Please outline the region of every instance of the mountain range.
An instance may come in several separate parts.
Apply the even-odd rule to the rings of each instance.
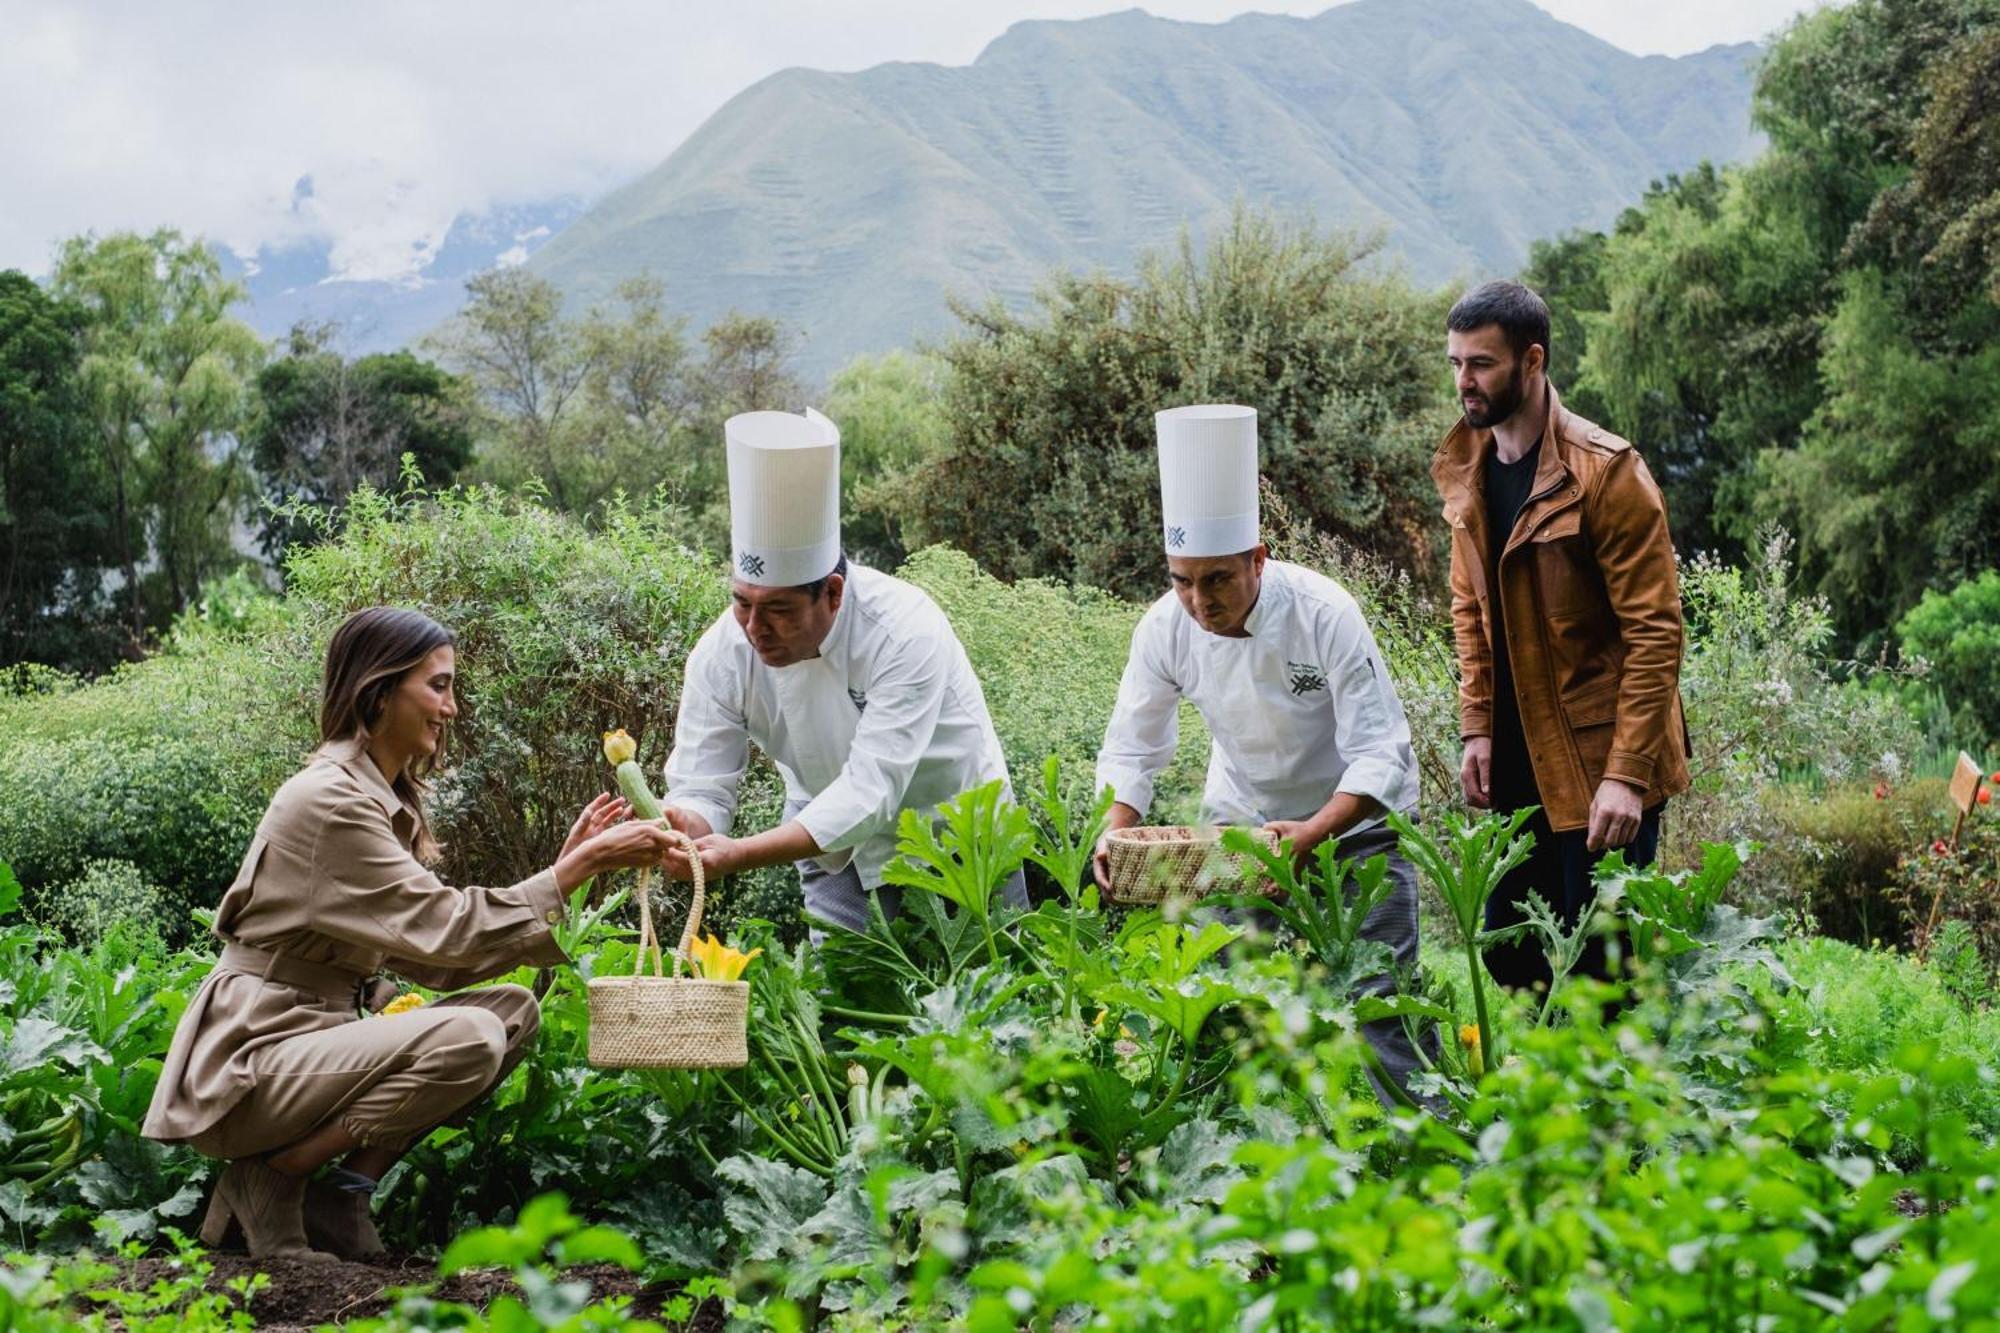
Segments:
[[[1139,255],[1216,226],[1238,201],[1301,220],[1379,234],[1386,259],[1426,286],[1518,271],[1534,239],[1607,224],[1654,180],[1704,161],[1739,161],[1760,147],[1748,111],[1760,46],[1740,43],[1678,58],[1633,56],[1520,0],[1351,0],[1310,19],[1254,14],[1212,24],[1163,20],[1136,9],[1085,20],[1019,22],[965,66],[891,62],[848,74],[793,68],[768,77],[726,102],[656,168],[591,204],[555,199],[462,218],[405,282],[341,282],[312,249],[257,257],[249,266],[253,324],[274,335],[302,316],[340,321],[354,351],[404,344],[452,315],[470,272],[520,262],[559,285],[576,309],[609,297],[623,278],[646,272],[663,280],[668,305],[699,329],[731,310],[778,316],[795,332],[798,368],[819,380],[856,355],[909,345],[952,326],[945,295],[1023,303],[1051,266],[1129,273]]]
[[[281,338],[297,323],[337,325],[339,346],[353,355],[408,346],[455,315],[464,303],[464,280],[483,271],[520,264],[586,209],[584,199],[563,196],[458,215],[435,243],[413,249],[408,270],[394,279],[349,277],[335,263],[330,242],[321,238],[284,246],[265,246],[245,257],[218,246],[226,274],[244,285],[248,299],[243,315],[264,337]]]
[[[1017,23],[966,67],[897,63],[844,74],[792,68],[760,81],[718,110],[657,168],[599,201],[527,261],[580,303],[605,298],[624,276],[649,271],[664,281],[669,304],[701,326],[731,309],[781,316],[802,335],[797,359],[810,376],[949,327],[945,293],[1021,302],[1050,265],[1128,272],[1138,254],[1219,222],[1237,199],[1323,224],[1377,232],[1415,280],[1427,284],[1516,271],[1534,239],[1609,222],[1653,180],[1703,161],[1743,159],[1758,147],[1747,112],[1759,47],[1737,44],[1679,58],[1633,56],[1520,0],[1354,0],[1310,19],[1251,14],[1218,24],[1171,21],[1133,10],[1092,19]]]

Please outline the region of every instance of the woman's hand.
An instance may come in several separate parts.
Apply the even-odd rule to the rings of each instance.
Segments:
[[[559,889],[566,895],[585,880],[610,869],[659,866],[675,843],[671,831],[652,821],[624,820],[586,838],[559,858],[554,868]]]
[[[566,856],[582,844],[598,834],[629,817],[632,807],[622,796],[606,793],[596,797],[581,811],[570,829],[559,856]]]
[[[588,839],[578,850],[595,860],[596,869],[635,868],[660,865],[667,854],[676,844],[671,831],[652,821],[628,821],[614,825]]]

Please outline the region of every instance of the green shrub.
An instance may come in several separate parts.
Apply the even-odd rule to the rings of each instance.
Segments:
[[[1091,774],[1125,664],[1131,636],[1143,609],[1095,589],[1030,578],[1009,585],[983,572],[969,557],[943,546],[918,552],[899,573],[932,595],[947,615],[975,667],[1016,785],[1034,780],[1046,755],[1057,755],[1071,774]],[[1176,759],[1159,783],[1154,818],[1159,822],[1194,816],[1206,770],[1209,736],[1191,705],[1182,704]]]
[[[1959,920],[1969,925],[1979,951],[1990,966],[2000,965],[2000,820],[1989,806],[1980,806],[1968,817],[1955,851],[1944,837],[1909,846],[1892,873],[1887,895],[1910,920],[1913,941],[1922,949],[1929,949],[1936,926],[1948,920]]]
[[[1989,1065],[2000,1046],[2000,1010],[1967,1010],[1941,974],[1896,951],[1859,948],[1831,940],[1802,937],[1787,941],[1778,951],[1798,988],[1773,999],[1779,1029],[1804,1044],[1809,1063],[1822,1070],[1874,1075],[1894,1070],[1899,1052],[1914,1041],[1934,1043],[1941,1058],[1962,1058]],[[1980,1137],[1989,1142],[2000,1136],[2000,1084],[1989,1076],[1956,1087],[1949,1098],[1949,1108],[1964,1113]]]
[[[148,881],[139,868],[124,860],[95,859],[88,862],[79,878],[43,890],[35,904],[34,915],[39,924],[86,948],[104,939],[116,929],[152,932],[168,942],[184,934],[190,918],[185,910],[168,910],[167,903],[173,898]]]
[[[1970,743],[2000,739],[2000,571],[1990,570],[1961,582],[1948,593],[1930,592],[1898,622],[1897,631],[1905,657],[1921,659],[1929,664],[1931,680],[1941,688]]]
[[[1425,465],[1451,420],[1440,363],[1443,302],[1372,262],[1373,243],[1284,224],[1245,210],[1198,248],[1192,240],[1141,260],[1134,278],[1054,273],[1028,309],[955,306],[961,327],[936,352],[949,369],[942,400],[949,440],[899,491],[901,531],[909,546],[949,543],[1001,578],[1050,577],[1102,587],[1136,599],[1160,585],[1160,537],[1154,415],[1159,409],[1196,402],[1236,402],[1258,409],[1261,470],[1321,528],[1411,568],[1424,568],[1438,549],[1437,501]]]
[[[211,905],[233,877],[269,796],[311,748],[312,714],[297,705],[316,685],[317,660],[293,646],[289,632],[252,639],[219,634],[188,635],[151,660],[126,666],[87,686],[68,684],[0,695],[0,856],[13,865],[35,903],[46,888],[78,880],[93,860],[122,860],[164,893],[163,915],[184,914],[186,906]]]
[[[1944,782],[1934,778],[1909,783],[1835,787],[1818,793],[1803,785],[1776,785],[1762,792],[1760,808],[1765,827],[1763,854],[1752,862],[1760,909],[1782,911],[1821,934],[1864,945],[1873,940],[1897,945],[1908,943],[1912,925],[1902,901],[1891,891],[1899,863],[1910,850],[1927,845],[1942,830],[1947,799]]]
[[[1682,564],[1681,581],[1688,637],[1681,682],[1692,748],[1692,790],[1671,803],[1663,831],[1663,856],[1674,863],[1689,863],[1703,843],[1768,840],[1761,795],[1781,783],[1797,783],[1811,790],[1885,780],[1894,785],[1909,776],[1924,743],[1917,723],[1890,692],[1854,688],[1851,683],[1879,674],[1832,656],[1833,628],[1826,600],[1796,590],[1792,540],[1781,531],[1768,530],[1743,568],[1727,567],[1704,555]],[[1755,901],[1783,902],[1791,891],[1768,878],[1779,862],[1753,863],[1737,890]]]

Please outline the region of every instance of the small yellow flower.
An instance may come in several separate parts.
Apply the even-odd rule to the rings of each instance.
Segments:
[[[412,1011],[424,1005],[425,1001],[422,995],[414,991],[404,991],[391,1000],[380,1012],[384,1015],[393,1015]]]
[[[702,936],[691,942],[688,952],[688,961],[693,965],[697,976],[708,980],[734,981],[741,978],[751,960],[761,954],[761,948],[751,950],[747,954],[731,948],[713,936]]]
[[[1483,1052],[1481,1046],[1479,1029],[1476,1024],[1467,1024],[1460,1027],[1458,1032],[1459,1038],[1466,1052],[1469,1070],[1475,1078],[1483,1074]]]
[[[634,759],[636,755],[636,741],[622,728],[603,733],[603,752],[608,762],[615,767]]]

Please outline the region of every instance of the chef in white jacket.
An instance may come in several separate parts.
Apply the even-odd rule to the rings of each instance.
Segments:
[[[1413,812],[1419,796],[1418,776],[1406,716],[1363,614],[1352,595],[1330,577],[1270,558],[1260,538],[1255,410],[1233,405],[1199,405],[1163,411],[1156,416],[1166,557],[1172,588],[1148,609],[1137,627],[1097,765],[1097,783],[1113,790],[1112,829],[1139,824],[1152,801],[1154,780],[1174,757],[1179,700],[1190,700],[1213,736],[1201,816],[1209,823],[1268,827],[1304,854],[1326,839],[1337,839],[1343,859],[1388,854],[1394,893],[1367,921],[1364,933],[1389,945],[1400,965],[1414,964],[1418,950],[1416,875],[1381,819],[1387,811]],[[1370,1024],[1367,1035],[1400,1084],[1417,1061],[1398,1022]],[[1362,988],[1371,994],[1390,993],[1394,979],[1383,975]],[[1106,879],[1106,856],[1099,846],[1098,879]]]
[[[943,801],[1008,774],[979,682],[943,612],[923,590],[844,558],[839,535],[839,432],[830,420],[810,410],[804,415],[753,411],[725,423],[733,551],[731,605],[700,638],[689,657],[673,749],[666,763],[667,817],[696,841],[709,879],[786,862],[797,863],[809,916],[857,932],[868,927],[868,892],[880,889],[885,914],[894,916],[898,894],[881,883],[882,868],[894,856],[901,811],[931,812]],[[775,762],[787,787],[786,817],[777,827],[738,837],[730,832],[752,742]],[[1016,902],[1026,902],[1019,875],[1005,890]]]

